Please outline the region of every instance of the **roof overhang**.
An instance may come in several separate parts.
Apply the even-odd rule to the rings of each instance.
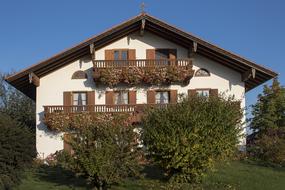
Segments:
[[[60,53],[55,55],[50,58],[21,71],[6,78],[6,81],[31,98],[35,100],[36,96],[36,86],[30,78],[32,72],[35,77],[40,78],[59,68],[60,68],[80,58],[90,54],[90,46],[92,43],[92,48],[98,49],[131,33],[138,31],[142,34],[144,30],[146,30],[189,49],[192,48],[194,43],[196,46],[196,53],[202,55],[241,73],[242,79],[245,83],[245,89],[248,91],[265,82],[277,76],[277,73],[269,69],[259,65],[242,57],[218,47],[189,33],[187,33],[181,30],[147,14],[141,14],[98,35],[88,39],[77,45]]]

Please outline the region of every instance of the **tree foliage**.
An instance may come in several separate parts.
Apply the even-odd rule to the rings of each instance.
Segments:
[[[70,134],[68,142],[71,146],[74,154],[70,155],[65,152],[59,154],[57,157],[62,166],[73,171],[77,174],[86,178],[89,183],[100,189],[104,189],[113,184],[119,182],[123,179],[129,176],[138,176],[140,167],[139,165],[140,151],[136,140],[138,134],[134,132],[134,127],[127,122],[125,115],[116,114],[112,116],[102,117],[88,124],[81,128],[78,128],[74,134]]]
[[[267,162],[281,165],[285,165],[285,147],[284,149],[285,141],[285,88],[281,86],[277,78],[273,80],[273,82],[271,86],[264,85],[263,94],[259,94],[257,103],[253,106],[252,113],[253,117],[251,121],[251,128],[253,132],[248,140],[248,150],[251,156],[253,156],[257,159]]]
[[[170,106],[165,109],[153,109],[149,111],[143,122],[143,141],[151,157],[158,165],[164,169],[171,181],[180,182],[198,182],[207,169],[212,168],[216,160],[222,160],[233,154],[236,149],[241,132],[241,123],[242,113],[239,102],[234,101],[233,97],[225,99],[218,97],[212,97],[208,98],[193,96],[176,105]]]
[[[33,159],[36,155],[35,151],[34,146],[31,142],[32,134],[28,128],[24,127],[13,120],[7,115],[0,113],[0,173],[0,189],[10,189],[16,184],[20,181],[20,175],[23,170],[31,164]]]
[[[262,133],[267,131],[267,129],[271,129],[284,128],[285,126],[285,88],[281,86],[277,78],[275,80],[274,78],[272,85],[270,86],[265,85],[263,89],[263,93],[259,94],[257,103],[252,107],[252,114],[253,116],[251,124],[251,128],[255,134],[256,133],[262,134]]]
[[[0,112],[4,113],[8,115],[13,119],[22,124],[30,128],[35,130],[35,103],[30,99],[10,85],[6,83],[4,79],[7,75],[8,74],[0,73]]]

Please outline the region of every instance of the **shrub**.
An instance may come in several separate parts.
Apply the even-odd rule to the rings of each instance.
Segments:
[[[143,141],[151,157],[158,165],[164,169],[171,182],[198,182],[207,169],[212,168],[216,160],[223,160],[234,154],[241,132],[241,123],[242,113],[238,103],[234,101],[233,97],[225,99],[218,97],[214,97],[206,98],[194,96],[184,100],[179,104],[170,106],[164,109],[155,109],[149,110],[143,122]]]
[[[263,134],[259,134],[260,136],[257,135],[254,140],[253,140],[249,146],[249,152],[252,157],[256,159],[264,162],[268,164],[272,164],[281,166],[285,166],[285,131],[283,128],[275,129],[271,128],[273,129],[267,129]]]
[[[20,126],[8,116],[0,113],[0,173],[0,189],[9,189],[13,186],[20,182],[20,175],[23,170],[31,164],[33,159],[36,155],[33,143],[32,142],[33,136],[29,129],[25,127]]]
[[[119,182],[126,177],[138,175],[140,167],[139,164],[140,152],[136,140],[137,133],[134,132],[134,127],[126,121],[126,115],[115,115],[112,117],[106,117],[99,120],[95,120],[84,127],[79,129],[73,134],[71,134],[68,142],[71,146],[74,152],[71,156],[64,152],[58,155],[58,160],[64,168],[72,170],[77,174],[86,178],[89,184],[93,185],[99,189],[108,187],[110,185]]]

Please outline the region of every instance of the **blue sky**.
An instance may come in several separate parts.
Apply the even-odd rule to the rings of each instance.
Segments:
[[[146,12],[154,16],[217,45],[263,65],[269,67],[280,74],[279,77],[283,85],[285,82],[284,73],[285,75],[285,60],[283,56],[285,55],[285,1],[281,0],[241,0],[237,1],[231,0],[178,0],[174,1],[160,0],[153,1],[147,0],[111,0],[98,1],[92,0],[51,0],[47,1],[39,0],[1,0],[0,3],[0,70],[6,72],[13,70],[19,70],[45,59],[89,37],[99,33],[140,13],[140,6],[141,2],[145,2],[146,6]],[[261,86],[247,93],[247,106],[255,102],[257,94],[263,90]]]

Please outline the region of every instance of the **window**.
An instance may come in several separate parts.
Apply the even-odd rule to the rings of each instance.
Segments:
[[[156,104],[168,104],[170,99],[169,96],[170,98],[169,93],[169,91],[157,91],[155,96],[155,100]]]
[[[155,59],[169,59],[169,49],[156,49],[155,52]]]
[[[115,103],[115,104],[120,105],[124,104],[128,104],[129,102],[128,92],[126,91],[118,91],[114,93]]]
[[[205,90],[198,90],[195,92],[199,95],[197,96],[209,97],[210,92],[211,91],[207,89]]]
[[[199,76],[197,77],[204,76],[210,76],[210,74],[208,70],[202,68],[198,70],[197,70],[195,74],[195,76]]]
[[[114,60],[128,60],[128,50],[114,50]]]
[[[74,92],[73,95],[73,105],[78,106],[82,106],[87,105],[87,93],[85,92]]]

